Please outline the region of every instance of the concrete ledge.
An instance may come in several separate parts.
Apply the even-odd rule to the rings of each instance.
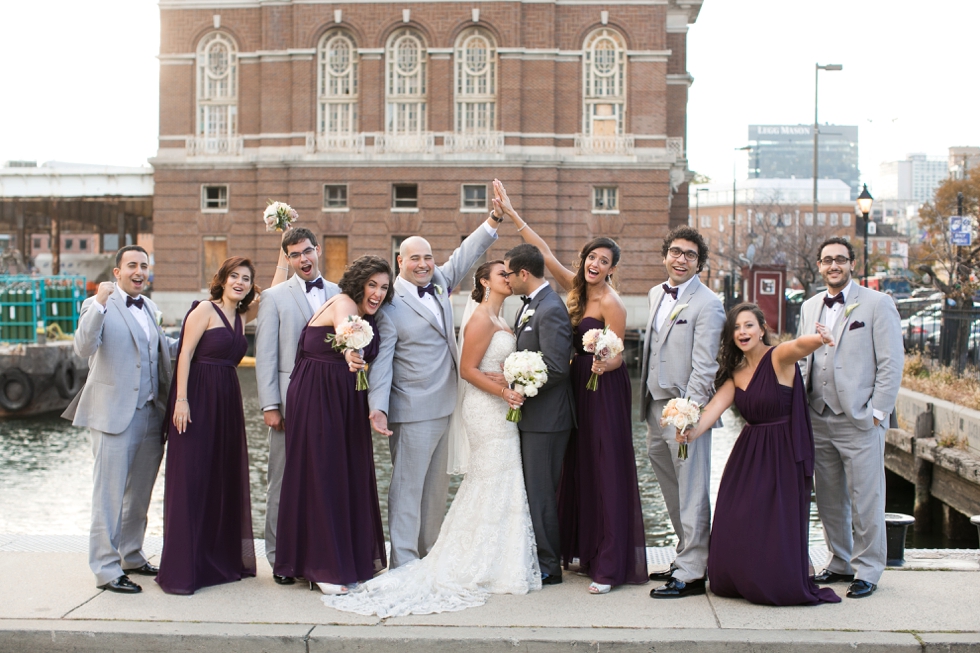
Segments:
[[[917,416],[926,411],[927,404],[934,404],[934,431],[937,436],[953,435],[967,440],[970,452],[975,456],[980,456],[980,411],[978,411],[902,387],[896,402],[896,412],[899,419],[907,429],[914,430]]]

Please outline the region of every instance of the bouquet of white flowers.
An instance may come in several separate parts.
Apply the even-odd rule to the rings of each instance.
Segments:
[[[696,425],[699,421],[702,409],[698,404],[687,398],[672,398],[662,410],[661,426],[671,425],[682,432]],[[678,451],[678,458],[686,460],[688,456],[688,443],[680,443]]]
[[[345,321],[335,327],[335,333],[327,335],[326,342],[331,343],[334,350],[339,351],[356,350],[359,354],[363,354],[363,350],[373,339],[374,333],[370,324],[362,318],[351,314]],[[358,371],[356,381],[356,390],[360,391],[369,389],[366,372],[367,366],[363,369]]]
[[[538,395],[538,390],[548,379],[547,368],[541,352],[525,351],[515,351],[505,359],[503,369],[505,378],[512,388],[523,396],[532,397]],[[508,421],[519,422],[522,416],[520,407],[509,409],[506,417]]]
[[[292,207],[285,203],[269,200],[269,204],[266,209],[263,215],[263,221],[268,232],[279,231],[283,231],[292,223],[298,219],[298,214]]]
[[[593,354],[595,360],[600,361],[606,360],[614,357],[622,352],[624,348],[622,340],[605,326],[603,329],[592,329],[583,334],[583,348],[588,352]],[[593,372],[586,386],[586,390],[597,391],[598,375]]]

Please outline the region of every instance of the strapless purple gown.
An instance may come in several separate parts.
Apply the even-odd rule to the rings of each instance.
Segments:
[[[193,594],[197,589],[255,576],[256,568],[251,517],[247,444],[241,393],[236,368],[247,350],[241,316],[237,314],[234,329],[221,310],[214,307],[225,326],[204,331],[190,365],[187,388],[187,397],[192,421],[183,434],[178,434],[172,420],[178,384],[172,383],[164,429],[169,440],[166,459],[164,503],[164,543],[157,582],[166,593]],[[183,328],[178,349],[183,346]]]
[[[582,338],[588,330],[605,326],[600,320],[586,316],[575,329],[576,354],[571,365],[571,376],[576,405],[577,429],[573,430],[564,460],[558,498],[562,556],[566,570],[573,558],[579,558],[581,570],[589,575],[594,582],[616,586],[624,584],[641,584],[648,581],[644,530],[631,427],[631,385],[625,365],[601,375],[596,392],[585,389],[591,374],[593,356],[582,349]]]
[[[386,566],[385,544],[376,481],[367,392],[355,390],[356,375],[350,372],[342,352],[334,351],[325,337],[335,331],[332,326],[306,326],[300,338],[296,361],[287,391],[286,456],[278,520],[275,574],[334,584],[348,584],[369,579]],[[365,316],[377,335],[364,351],[364,359],[370,363],[378,355],[379,341],[373,317]]]
[[[814,444],[807,402],[798,366],[792,388],[780,384],[771,364],[771,348],[763,357],[746,390],[735,389],[735,403],[746,423],[731,452],[720,483],[709,547],[708,576],[711,592],[719,596],[744,598],[753,603],[769,605],[811,605],[823,602],[840,602],[839,598],[831,588],[820,588],[812,581],[808,547],[809,508],[813,477]]]

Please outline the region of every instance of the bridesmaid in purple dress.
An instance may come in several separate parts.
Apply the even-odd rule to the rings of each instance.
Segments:
[[[614,585],[647,583],[648,579],[644,530],[631,428],[631,384],[621,355],[600,362],[582,348],[582,338],[588,330],[608,328],[622,338],[625,332],[626,312],[624,304],[610,283],[622,252],[616,242],[608,238],[595,238],[582,248],[577,271],[565,269],[542,239],[516,214],[500,181],[494,180],[495,211],[512,217],[525,241],[542,251],[549,271],[568,294],[567,305],[575,333],[576,354],[570,368],[576,407],[576,427],[573,431],[564,458],[558,501],[562,556],[566,570],[574,557],[579,559],[579,571],[593,579],[588,591],[593,594],[606,594]],[[586,390],[591,373],[599,375],[597,391]]]
[[[769,605],[810,605],[841,600],[830,588],[820,588],[813,582],[808,550],[809,508],[813,477],[814,446],[806,396],[797,362],[825,344],[833,346],[832,337],[823,325],[816,324],[816,332],[772,347],[763,312],[755,304],[743,303],[730,310],[723,331],[716,382],[717,392],[705,409],[697,426],[676,436],[679,442],[691,442],[712,426],[733,401],[746,421],[727,462],[719,489],[709,549],[708,574],[710,590],[718,596],[745,598],[753,603]]]
[[[166,593],[191,595],[198,589],[256,575],[250,502],[248,460],[242,400],[236,367],[248,348],[242,325],[256,316],[258,306],[254,267],[248,259],[233,256],[223,263],[210,284],[211,301],[194,302],[183,322],[178,351],[176,382],[172,383],[164,437],[169,439],[165,476],[164,513],[164,544],[157,582]],[[286,278],[278,271],[272,285]]]
[[[344,594],[359,582],[367,580],[387,566],[382,522],[376,482],[371,431],[368,415],[367,391],[356,391],[356,372],[376,358],[380,344],[373,316],[383,303],[392,301],[391,269],[387,261],[375,256],[363,256],[352,263],[338,283],[342,293],[331,298],[313,317],[302,332],[287,395],[292,417],[286,421],[286,454],[277,531],[277,551],[274,574],[306,579],[325,594]],[[334,326],[352,316],[361,316],[374,328],[374,337],[362,354],[335,351],[326,338],[335,332]]]

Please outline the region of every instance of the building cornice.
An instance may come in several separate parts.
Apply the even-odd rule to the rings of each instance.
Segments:
[[[158,4],[161,10],[208,9],[226,9],[259,8],[268,6],[311,5],[321,4],[330,5],[339,4],[334,0],[160,0]],[[583,6],[593,5],[601,7],[610,6],[662,6],[678,0],[607,0],[603,1],[593,0],[473,0],[474,3],[493,2],[511,2],[515,4],[545,4]],[[412,0],[412,4],[431,4],[458,3],[459,0]],[[356,0],[358,4],[398,4],[390,0]],[[700,0],[692,0],[691,4],[700,6]]]
[[[538,49],[530,48],[498,48],[500,59],[572,61],[578,62],[583,55],[583,50]],[[237,53],[238,59],[245,63],[253,63],[257,61],[274,61],[305,60],[316,56],[317,50],[313,48],[279,50],[245,51]],[[654,62],[660,63],[667,62],[672,53],[672,50],[629,50],[625,53],[632,63]],[[161,64],[172,65],[184,65],[195,62],[196,53],[170,53],[158,55]],[[376,58],[384,55],[385,48],[357,48],[358,55],[365,58]],[[441,58],[450,57],[454,52],[454,48],[427,48],[429,56]]]
[[[669,85],[683,85],[689,87],[693,84],[694,80],[693,76],[688,73],[675,74],[668,74],[666,77],[666,83]]]

